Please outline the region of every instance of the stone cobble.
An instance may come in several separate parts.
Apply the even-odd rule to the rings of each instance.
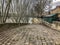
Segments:
[[[13,29],[9,29],[5,31],[0,32],[0,45],[60,45],[60,32],[55,30],[53,30],[45,26],[41,25],[27,25],[25,26],[20,26]]]

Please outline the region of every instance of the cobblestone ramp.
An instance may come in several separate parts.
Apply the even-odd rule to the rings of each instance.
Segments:
[[[60,32],[53,30],[42,25],[27,25],[25,26],[21,26],[13,29],[9,29],[5,31],[0,32],[0,45],[60,45]]]

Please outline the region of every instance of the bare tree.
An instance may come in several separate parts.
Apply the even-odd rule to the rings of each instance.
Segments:
[[[9,13],[10,5],[10,4],[12,0],[8,0],[8,2],[6,6],[3,18],[3,23],[5,23]]]
[[[50,0],[38,0],[40,1],[36,4],[35,9],[35,11],[38,15],[39,16],[43,15],[44,9],[46,6],[47,5],[51,3],[48,3],[52,1]]]
[[[28,22],[28,18],[30,18],[26,16],[30,16],[33,15],[31,16],[36,15],[34,13],[36,12],[38,15],[39,16],[43,14],[45,6],[46,6],[47,2],[50,2],[47,0],[1,0],[3,1],[2,4],[2,11],[3,19],[2,19],[5,24],[7,17],[8,19],[9,13],[12,15],[9,15],[13,17],[12,18],[16,21],[14,22],[18,23],[22,21],[24,22]],[[38,2],[38,4],[37,4],[34,2]],[[34,8],[35,3],[36,4],[35,8]],[[5,9],[4,7],[5,4]],[[32,10],[35,9],[34,11]],[[6,4],[6,2],[7,2],[7,3]]]
[[[13,17],[17,23],[21,22],[22,21],[26,23],[27,21],[28,23],[28,17],[25,16],[30,15],[30,8],[31,0],[15,0],[16,2],[14,4],[16,9],[15,9],[17,13],[16,17]],[[26,2],[27,1],[29,2]],[[16,5],[15,6],[15,4],[16,4]]]
[[[2,0],[2,14],[3,16],[3,12],[4,4],[4,0]]]

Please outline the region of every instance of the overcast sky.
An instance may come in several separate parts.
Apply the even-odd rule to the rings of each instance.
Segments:
[[[48,5],[46,9],[48,9],[45,11],[49,11],[51,9],[51,10],[56,8],[57,5],[60,5],[60,0],[53,0],[51,4],[51,8],[49,10],[49,6]]]
[[[56,5],[60,5],[60,0],[53,0],[53,3],[52,4],[54,8]]]
[[[53,2],[57,2],[60,1],[60,0],[53,0]]]

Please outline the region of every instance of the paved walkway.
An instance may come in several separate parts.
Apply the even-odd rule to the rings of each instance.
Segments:
[[[13,29],[7,29],[7,30],[4,29],[2,30],[6,30],[4,31],[0,32],[0,45],[60,45],[60,32],[56,31],[57,30],[53,30],[45,26],[41,25],[27,25],[25,26],[17,27]]]

